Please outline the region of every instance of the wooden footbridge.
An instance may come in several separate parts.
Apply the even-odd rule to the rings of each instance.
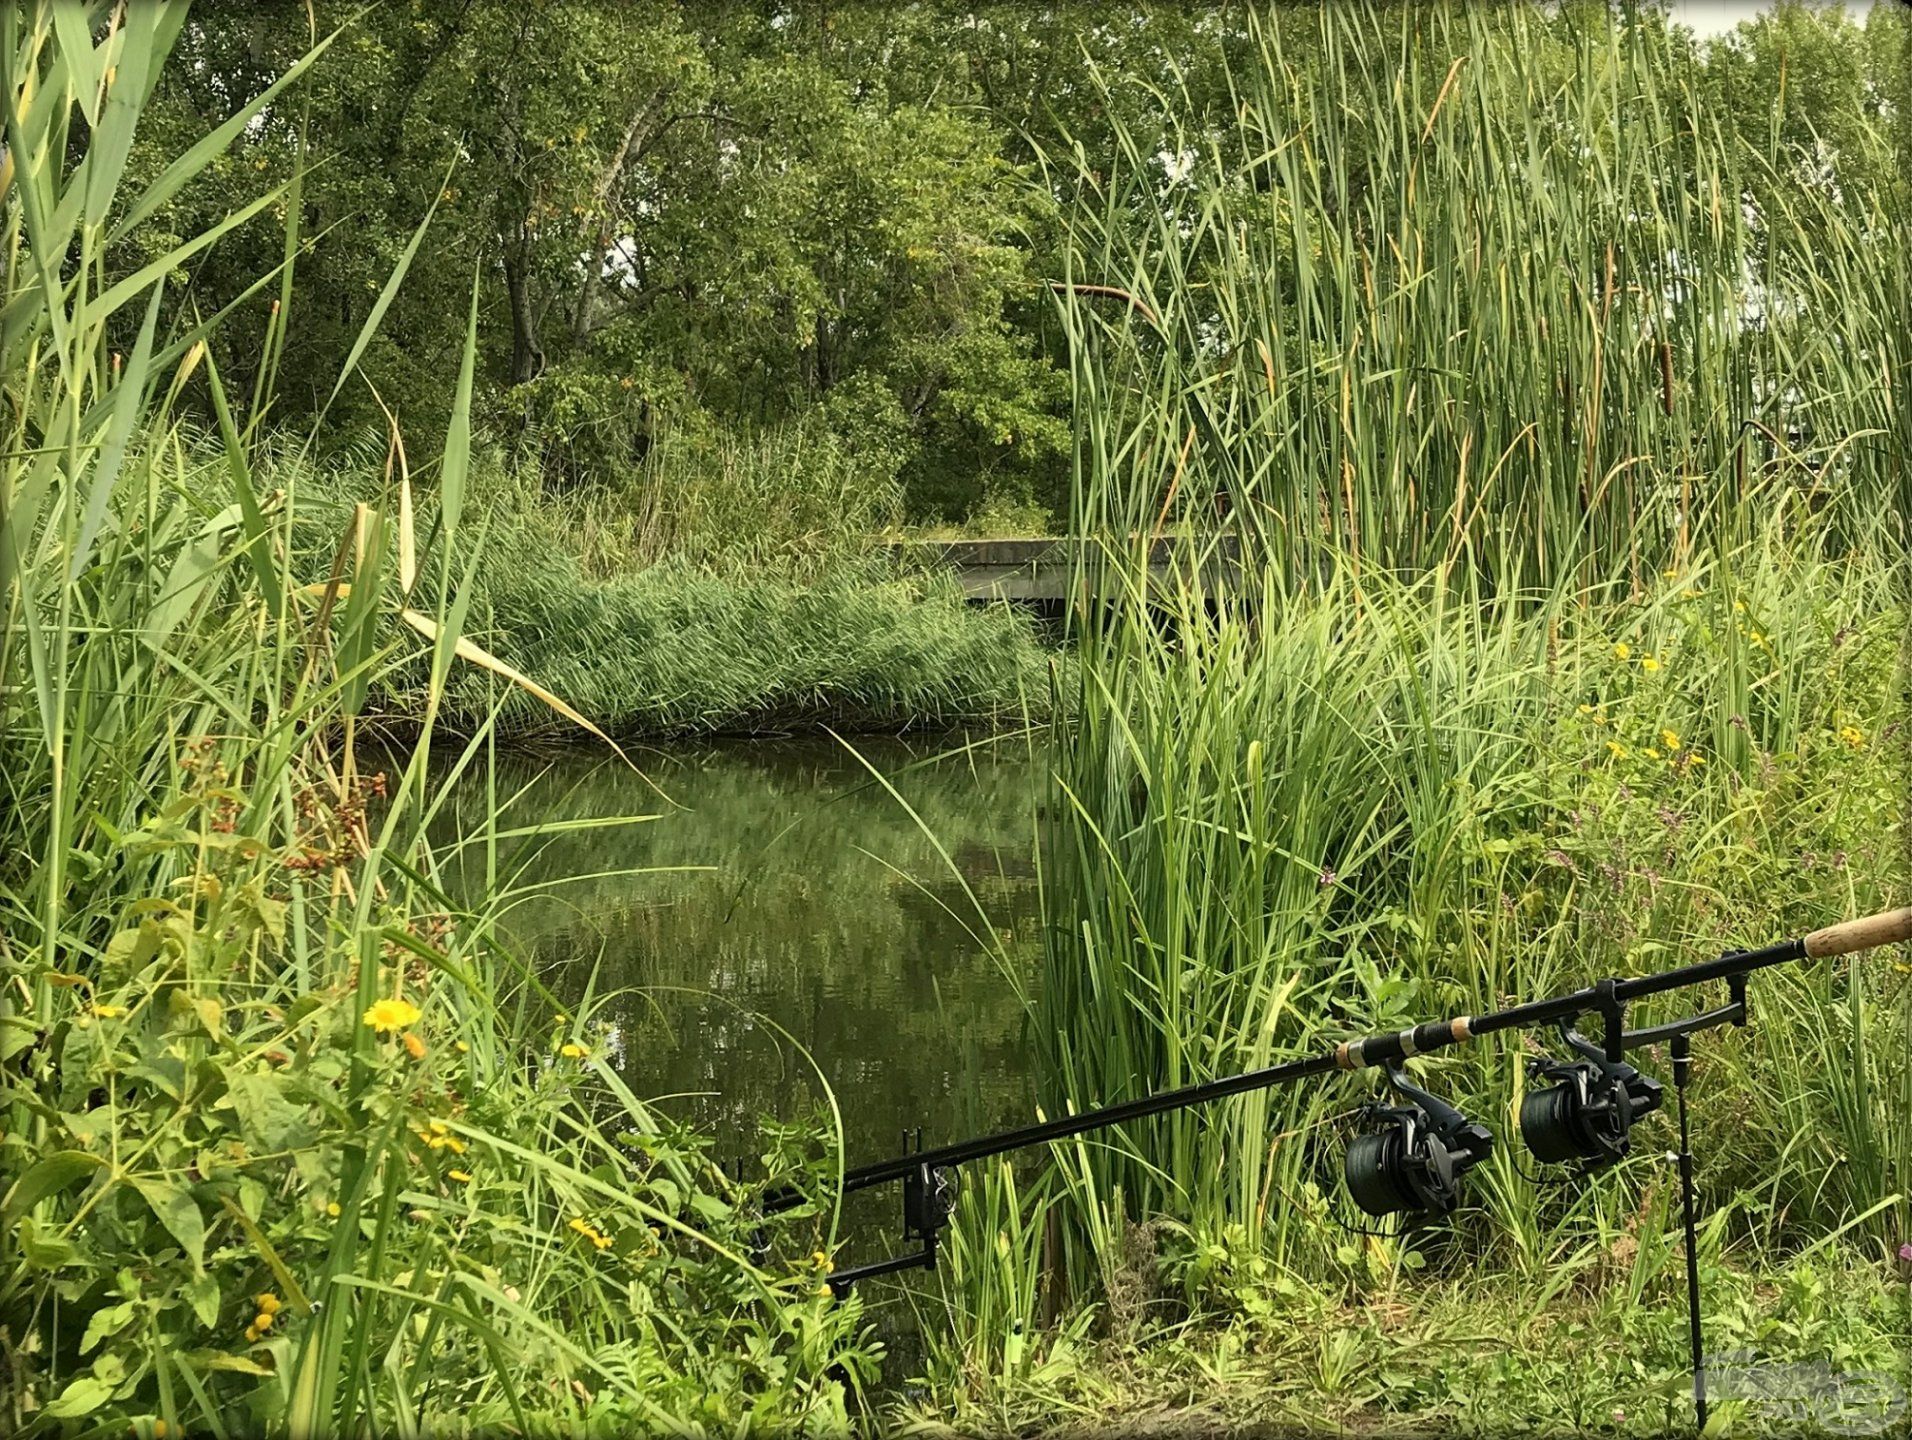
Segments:
[[[968,599],[978,603],[997,601],[1046,606],[1067,602],[1078,576],[1077,559],[1084,557],[1083,541],[1056,537],[1019,537],[979,540],[893,542],[888,547],[891,557],[907,567],[953,570]],[[1239,571],[1239,546],[1232,537],[1207,542],[1208,553],[1203,562],[1204,577],[1213,585],[1233,582]],[[1152,584],[1168,585],[1175,570],[1178,550],[1186,553],[1187,540],[1162,537],[1149,542],[1149,576]]]

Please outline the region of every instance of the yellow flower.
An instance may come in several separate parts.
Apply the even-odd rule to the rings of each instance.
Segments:
[[[402,999],[390,998],[376,1001],[364,1012],[363,1023],[370,1026],[380,1033],[396,1033],[417,1022],[422,1014],[417,1007]]]
[[[1628,660],[1632,653],[1630,645],[1622,641],[1613,646],[1613,656],[1622,661]]]
[[[1594,714],[1594,707],[1589,704],[1582,703],[1577,707],[1577,711],[1580,715],[1585,716]]]
[[[255,1297],[255,1304],[258,1311],[269,1317],[275,1315],[281,1311],[283,1307],[282,1303],[273,1292],[263,1292]]]
[[[1855,749],[1861,748],[1865,744],[1866,737],[1862,729],[1849,724],[1841,727],[1838,733],[1839,738],[1849,747]]]
[[[442,1120],[431,1120],[426,1128],[413,1130],[415,1134],[430,1150],[448,1149],[455,1155],[462,1155],[468,1148],[467,1143],[451,1132],[447,1123]]]
[[[1607,749],[1610,755],[1615,758],[1624,758],[1627,754],[1625,747],[1616,741],[1608,740]]]
[[[91,1012],[94,1017],[102,1019],[113,1019],[122,1017],[127,1013],[123,1007],[107,1004],[96,1004],[91,1007]]]
[[[402,1035],[402,1041],[409,1055],[415,1060],[423,1060],[428,1053],[428,1048],[423,1040],[414,1033],[408,1031]]]
[[[1660,734],[1661,743],[1668,752],[1677,752],[1681,747],[1681,741],[1677,733],[1670,729],[1663,729]]]
[[[341,1209],[337,1202],[329,1202],[325,1207],[325,1212],[329,1218],[338,1218],[341,1213]]]
[[[274,1316],[262,1310],[255,1315],[252,1324],[252,1328],[262,1334],[269,1330],[273,1324]]]
[[[1696,753],[1689,753],[1687,759],[1687,763],[1692,766],[1704,766],[1707,762],[1705,757]]]
[[[1746,608],[1743,600],[1736,599],[1733,603],[1733,609],[1735,613],[1744,613]]]
[[[567,1042],[560,1047],[560,1053],[564,1058],[579,1059],[588,1056],[589,1052],[588,1048],[581,1044],[573,1042]]]
[[[463,1054],[469,1053],[469,1047],[468,1043],[462,1040],[454,1041],[454,1047],[458,1053]]]
[[[460,1184],[469,1184],[473,1178],[468,1172],[458,1169],[452,1169],[447,1172],[448,1178]]]
[[[833,1262],[826,1252],[819,1250],[814,1252],[811,1258],[813,1265],[819,1270],[825,1273],[831,1272],[834,1268]]]
[[[1649,654],[1642,659],[1641,664],[1642,669],[1648,673],[1655,673],[1662,667],[1657,658]]]
[[[1656,748],[1648,747],[1641,752],[1648,758],[1658,760],[1661,756],[1661,752]]]
[[[612,1242],[610,1238],[598,1230],[591,1224],[580,1217],[572,1219],[569,1223],[569,1228],[592,1243],[598,1249],[607,1248]]]

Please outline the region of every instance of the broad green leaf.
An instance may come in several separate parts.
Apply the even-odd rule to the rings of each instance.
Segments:
[[[203,1326],[209,1329],[217,1324],[220,1306],[220,1291],[217,1279],[210,1272],[190,1279],[184,1287],[184,1293],[196,1317]]]
[[[49,1403],[42,1413],[51,1418],[62,1419],[79,1417],[90,1413],[111,1398],[113,1387],[94,1375],[81,1375],[69,1383],[59,1396]]]
[[[173,1183],[149,1177],[129,1177],[131,1184],[140,1192],[161,1222],[179,1243],[193,1264],[195,1274],[204,1272],[205,1230],[203,1218],[196,1203],[184,1189]]]
[[[240,1374],[258,1377],[270,1377],[278,1374],[276,1370],[243,1356],[211,1351],[194,1351],[186,1357],[189,1362],[205,1370]]]
[[[24,1213],[49,1195],[54,1194],[101,1167],[104,1162],[96,1156],[77,1150],[62,1150],[41,1158],[26,1170],[8,1191],[0,1210],[0,1219],[9,1220]]]
[[[50,1271],[57,1271],[72,1263],[78,1256],[77,1247],[65,1238],[38,1225],[31,1216],[23,1216],[18,1223],[17,1231],[21,1254],[33,1268]]]
[[[234,1075],[229,1079],[226,1098],[236,1117],[248,1144],[261,1151],[280,1151],[304,1143],[310,1132],[306,1108],[286,1098],[284,1078],[276,1074],[254,1072]]]
[[[88,1321],[78,1351],[85,1356],[106,1339],[122,1330],[137,1312],[138,1304],[134,1301],[126,1301],[95,1311]]]

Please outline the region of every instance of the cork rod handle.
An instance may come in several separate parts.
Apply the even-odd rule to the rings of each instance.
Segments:
[[[1827,926],[1806,936],[1803,943],[1806,955],[1813,958],[1840,955],[1912,939],[1912,907],[1905,907]]]

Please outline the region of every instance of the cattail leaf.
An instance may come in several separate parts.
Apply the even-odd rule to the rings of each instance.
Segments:
[[[163,282],[155,283],[131,357],[114,389],[114,400],[107,431],[91,468],[90,489],[69,565],[69,580],[76,579],[83,569],[105,517],[133,427],[144,411],[152,345],[163,292]]]
[[[440,498],[443,529],[447,539],[447,557],[450,538],[456,534],[461,517],[470,460],[471,438],[470,411],[474,376],[480,276],[475,270],[469,305],[467,332],[447,435],[440,475]]]
[[[629,763],[621,748],[603,730],[558,696],[466,637],[459,635],[453,639],[453,650],[457,656],[502,678],[536,698],[558,714],[601,739]],[[439,639],[441,632],[437,621],[414,608],[406,607],[400,611],[400,618],[424,637],[435,642]]]
[[[433,219],[444,190],[442,181],[426,211],[377,296],[342,365],[332,390],[320,412],[321,419],[355,371],[398,291]],[[449,181],[451,171],[448,167],[445,182]]]
[[[121,182],[142,112],[187,15],[187,4],[155,0],[123,8],[124,22],[114,40],[112,77],[85,157],[83,223],[90,228],[104,225]]]
[[[246,555],[257,580],[269,615],[276,621],[282,613],[284,604],[283,576],[270,545],[270,534],[252,480],[249,466],[212,353],[207,349],[205,356],[209,386],[234,494],[242,517],[247,538]]]

